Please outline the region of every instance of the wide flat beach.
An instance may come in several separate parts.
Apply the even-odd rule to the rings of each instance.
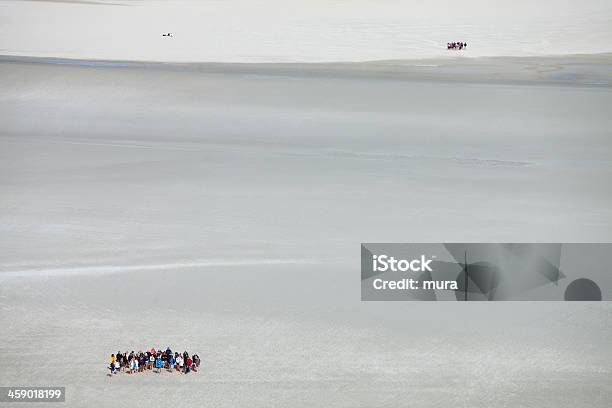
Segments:
[[[427,2],[415,0],[288,1],[278,0],[146,0],[5,0],[0,3],[0,12],[3,34],[0,38],[0,54],[7,55],[90,59],[180,62],[348,62],[393,59],[437,58],[450,56],[445,46],[448,41],[468,42],[467,50],[450,54],[463,57],[592,54],[612,51],[611,1],[605,0],[516,0],[509,2],[482,0],[431,0]],[[173,38],[162,38],[161,33],[174,33]]]
[[[0,57],[0,271],[0,340],[8,357],[0,371],[0,385],[66,385],[68,406],[145,406],[174,403],[184,406],[469,406],[608,407],[611,397],[610,303],[520,303],[468,304],[359,301],[359,243],[380,241],[608,242],[612,239],[611,56],[601,55],[515,58],[443,59],[337,64],[178,64],[13,57]],[[204,370],[189,376],[154,375],[105,377],[107,353],[168,346],[200,352]]]

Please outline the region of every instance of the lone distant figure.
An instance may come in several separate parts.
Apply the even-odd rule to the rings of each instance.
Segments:
[[[173,34],[169,32],[167,33],[163,33],[162,36],[165,37],[173,37]]]

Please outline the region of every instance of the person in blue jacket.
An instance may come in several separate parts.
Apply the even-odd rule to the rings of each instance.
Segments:
[[[175,364],[175,360],[173,355],[170,355],[168,358],[168,365],[170,372],[172,372]]]
[[[163,365],[161,357],[162,356],[158,354],[155,360],[155,367],[156,367],[158,371],[156,372],[161,373],[162,365]]]

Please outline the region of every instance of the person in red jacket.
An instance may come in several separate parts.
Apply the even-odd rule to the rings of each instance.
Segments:
[[[191,358],[188,354],[185,360],[185,374],[189,373],[189,372],[191,369],[193,362]]]

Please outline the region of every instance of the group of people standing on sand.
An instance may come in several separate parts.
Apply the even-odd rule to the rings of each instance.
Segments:
[[[174,352],[169,347],[164,351],[153,348],[148,351],[135,353],[134,351],[114,354],[111,354],[109,361],[110,376],[119,372],[127,372],[128,374],[141,373],[150,370],[160,373],[164,370],[171,372],[176,371],[180,373],[188,374],[191,371],[197,372],[201,362],[200,358],[196,353],[191,356],[186,350],[182,354]]]
[[[447,43],[447,49],[450,50],[461,50],[467,47],[467,43],[463,42],[451,42]]]

